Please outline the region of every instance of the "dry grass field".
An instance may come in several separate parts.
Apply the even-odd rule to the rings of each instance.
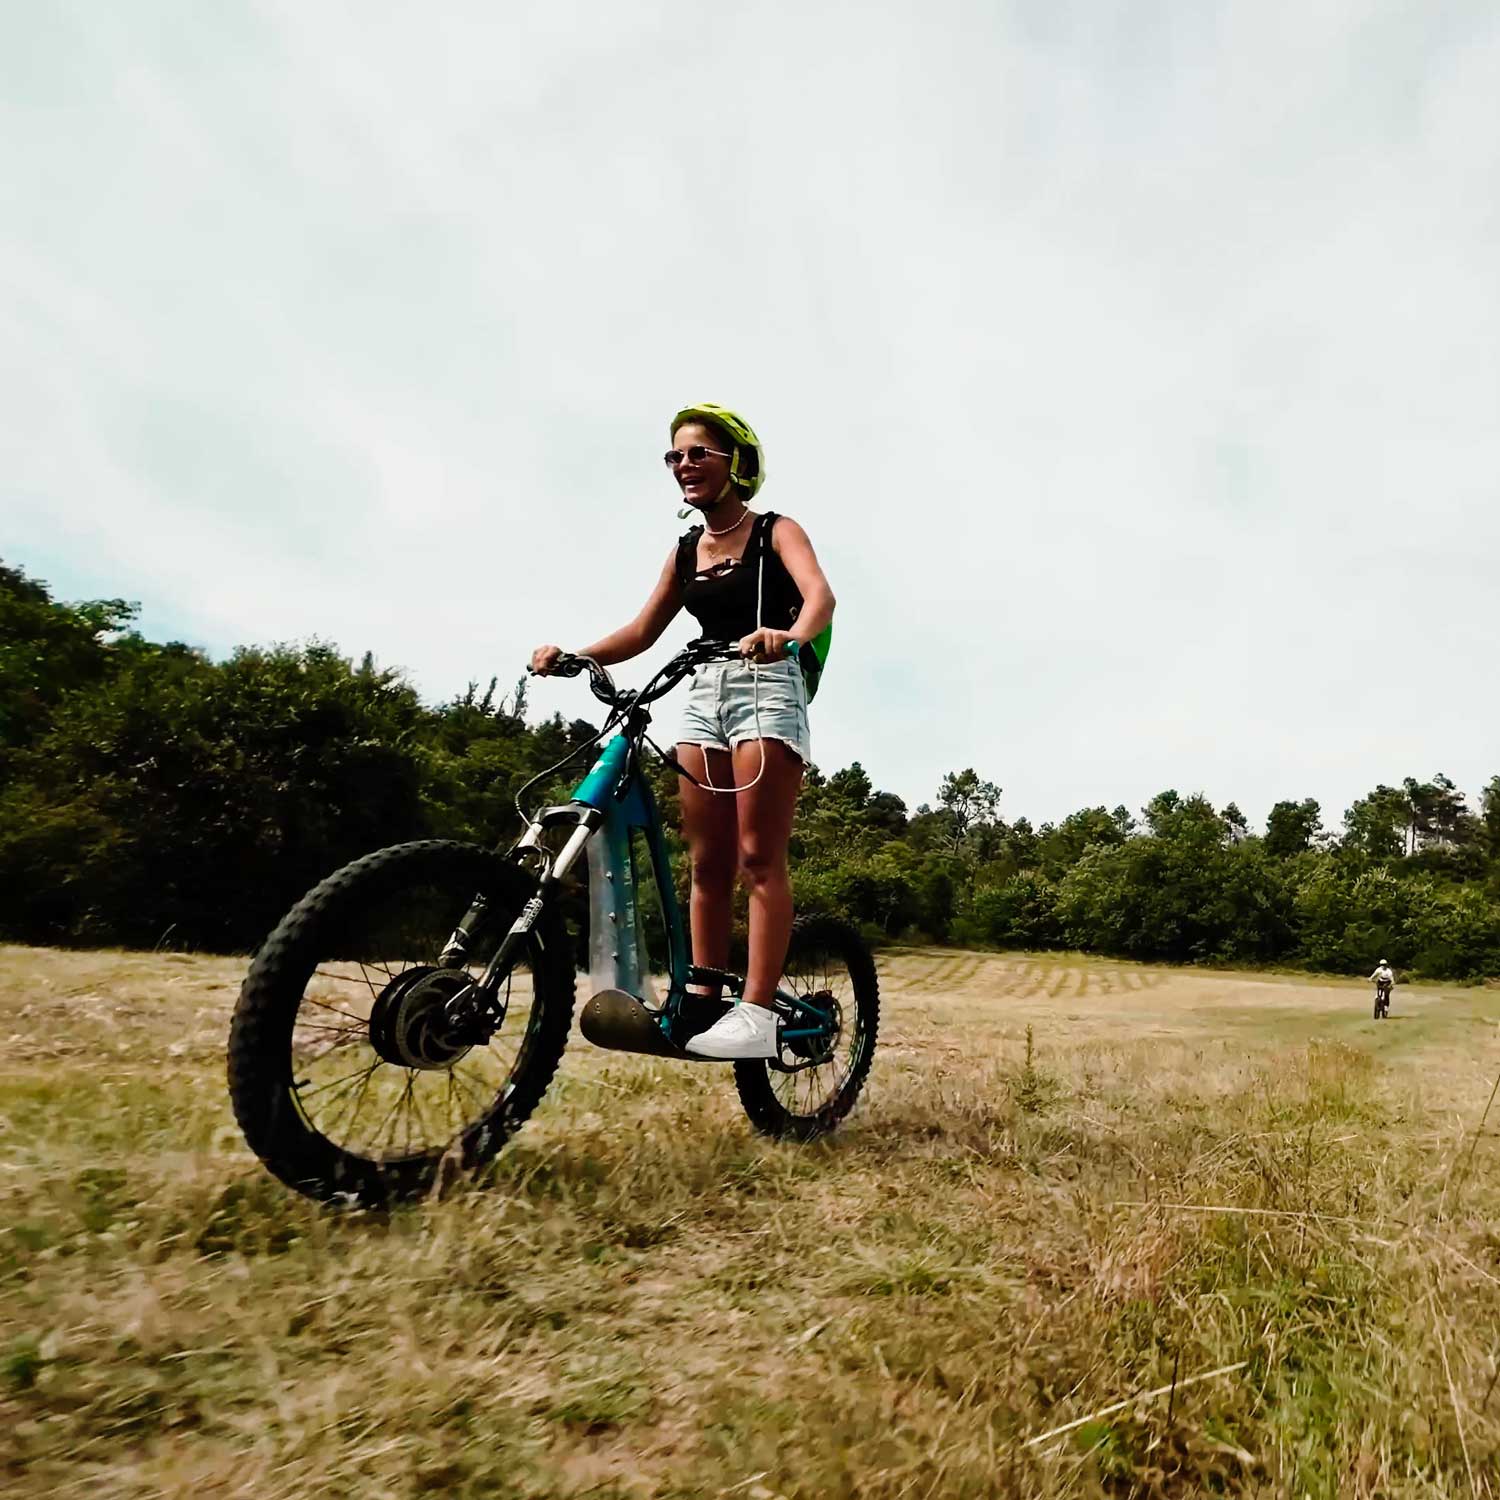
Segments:
[[[1483,1116],[1500,1067],[1500,995],[1483,989],[1397,988],[1392,1021],[1374,1024],[1362,985],[1156,969],[1088,960],[917,950],[882,954],[883,1028],[867,1098],[839,1135],[812,1148],[763,1142],[744,1123],[727,1070],[600,1054],[575,1035],[552,1094],[484,1181],[388,1216],[320,1211],[273,1183],[239,1141],[224,1096],[224,1035],[243,963],[225,959],[0,948],[0,1487],[9,1495],[195,1496],[858,1497],[1127,1494],[1377,1496],[1500,1494],[1500,1153]]]

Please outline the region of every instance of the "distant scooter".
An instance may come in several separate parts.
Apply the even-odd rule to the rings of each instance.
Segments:
[[[1376,982],[1376,987],[1373,1016],[1376,1020],[1388,1018],[1389,1013],[1392,983],[1388,980],[1381,980]]]

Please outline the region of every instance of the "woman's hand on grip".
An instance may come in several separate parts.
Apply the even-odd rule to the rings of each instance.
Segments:
[[[760,662],[772,662],[784,659],[788,653],[787,648],[794,638],[790,632],[761,627],[742,638],[738,644],[739,651],[743,657]]]
[[[550,643],[536,648],[530,657],[530,671],[537,675],[550,675],[554,670],[559,659],[564,653],[561,647]]]

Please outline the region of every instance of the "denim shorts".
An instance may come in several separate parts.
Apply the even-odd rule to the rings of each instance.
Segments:
[[[753,667],[745,661],[714,662],[698,667],[693,674],[676,742],[726,749],[757,739],[774,739],[787,744],[806,765],[812,763],[805,682],[799,664],[789,659]],[[758,676],[758,728],[757,723],[757,672]]]

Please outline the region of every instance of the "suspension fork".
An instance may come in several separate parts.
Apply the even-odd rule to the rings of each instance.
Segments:
[[[479,980],[448,1002],[449,1015],[455,1023],[472,1025],[478,1019],[493,1029],[504,1019],[504,1005],[496,1000],[500,984],[510,971],[516,956],[574,863],[603,822],[603,814],[593,807],[574,803],[542,809],[507,856],[518,864],[531,864],[537,868],[537,889],[525,903],[493,954]],[[440,967],[463,967],[471,945],[482,930],[488,911],[488,899],[479,892],[448,940],[439,958]],[[560,825],[572,825],[569,834],[554,855],[542,842],[545,832]]]

